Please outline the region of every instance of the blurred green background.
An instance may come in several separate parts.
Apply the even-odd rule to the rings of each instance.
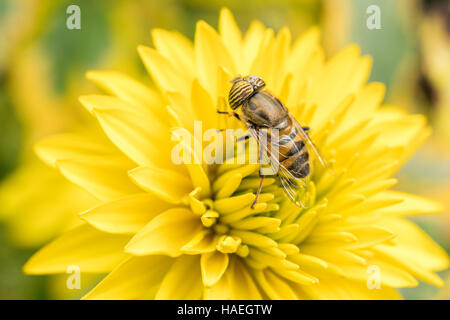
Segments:
[[[203,19],[216,27],[220,8],[225,5],[232,11],[240,27],[244,30],[256,19],[277,30],[286,24],[291,30],[294,38],[313,25],[319,25],[323,32],[323,41],[328,57],[349,43],[357,43],[364,54],[372,55],[374,59],[371,81],[381,81],[388,87],[385,103],[403,106],[412,112],[425,114],[434,128],[433,136],[399,173],[400,182],[397,188],[417,193],[444,202],[447,208],[444,214],[413,219],[450,253],[450,7],[445,0],[249,0],[202,0],[136,1],[114,0],[105,1],[0,0],[0,28],[2,35],[0,42],[0,299],[19,299],[78,298],[83,294],[79,289],[68,293],[64,283],[66,277],[30,277],[22,274],[21,267],[31,254],[63,230],[73,224],[73,217],[85,204],[66,205],[72,200],[71,194],[83,192],[67,184],[55,172],[39,163],[32,151],[32,144],[43,136],[87,125],[89,121],[78,105],[77,96],[95,90],[84,78],[84,72],[93,69],[112,69],[131,73],[149,83],[135,49],[138,44],[151,45],[150,30],[155,27],[178,30],[193,39],[196,20]],[[450,299],[450,278],[446,271],[440,275],[446,279],[446,288],[435,288],[424,284],[400,291],[406,299]],[[66,29],[67,7],[76,3],[81,9],[81,30]],[[381,29],[369,30],[365,24],[369,14],[365,11],[369,5],[378,5],[381,11]],[[83,292],[100,276],[82,277]],[[86,204],[93,200],[86,196]]]

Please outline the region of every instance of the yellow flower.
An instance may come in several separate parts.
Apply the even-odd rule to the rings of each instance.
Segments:
[[[89,72],[87,76],[112,95],[85,95],[79,100],[98,121],[104,132],[97,135],[64,134],[45,139],[37,145],[37,152],[46,163],[59,169],[67,179],[83,187],[104,203],[79,215],[86,223],[68,232],[36,253],[23,268],[29,274],[62,273],[71,265],[78,265],[83,273],[110,272],[85,298],[92,299],[255,299],[264,298],[281,299],[390,299],[401,298],[395,288],[416,286],[418,279],[441,287],[444,282],[433,272],[447,268],[448,258],[444,251],[405,216],[440,212],[442,205],[423,198],[390,189],[396,181],[392,176],[431,133],[422,116],[410,116],[394,106],[380,106],[385,89],[381,83],[366,84],[371,64],[370,57],[361,57],[358,46],[349,46],[326,62],[319,42],[319,31],[314,28],[291,44],[289,29],[284,28],[276,35],[257,21],[252,23],[243,38],[228,9],[222,9],[218,33],[203,21],[198,22],[194,43],[174,31],[153,30],[152,35],[156,49],[140,46],[137,50],[159,90],[153,90],[122,74],[110,71]],[[171,127],[184,127],[192,131],[194,120],[202,120],[203,128],[240,127],[239,121],[220,117],[216,112],[223,104],[230,88],[230,80],[238,74],[261,75],[272,93],[281,99],[300,123],[311,127],[311,137],[334,166],[335,176],[320,168],[315,159],[307,190],[308,208],[302,210],[291,203],[274,178],[267,179],[254,209],[249,208],[259,184],[258,165],[227,163],[215,166],[203,163],[175,165],[171,159],[172,148],[178,142],[171,139]],[[199,157],[198,149],[185,144],[192,156]]]

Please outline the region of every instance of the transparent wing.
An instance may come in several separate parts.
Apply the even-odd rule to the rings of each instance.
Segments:
[[[249,131],[253,137],[257,140],[259,148],[263,149],[269,158],[269,162],[273,172],[277,173],[277,176],[283,189],[288,197],[293,203],[302,208],[306,207],[297,199],[298,189],[298,183],[301,183],[304,187],[306,184],[303,180],[296,177],[292,175],[286,167],[279,162],[279,155],[271,151],[268,147],[261,135],[260,131],[253,128],[248,128]]]
[[[297,199],[298,191],[298,185],[296,185],[294,181],[301,181],[304,185],[305,183],[303,180],[293,177],[294,180],[292,180],[292,176],[285,168],[281,167],[278,174],[278,178],[284,190],[288,197],[293,203],[302,208],[306,208],[304,204],[299,200]]]
[[[299,135],[300,134],[302,138],[302,139],[309,148],[315,155],[323,167],[327,169],[333,170],[331,166],[328,162],[326,158],[321,154],[319,150],[315,145],[303,128],[297,121],[294,117],[291,116],[291,119]]]

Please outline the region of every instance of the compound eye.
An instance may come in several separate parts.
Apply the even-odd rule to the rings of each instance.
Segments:
[[[257,76],[255,76],[253,81],[254,85],[256,85],[259,89],[265,86],[265,83],[261,77]]]
[[[230,90],[228,99],[230,107],[234,110],[244,103],[254,92],[255,91],[254,86],[247,81],[238,81],[234,83],[233,84]]]

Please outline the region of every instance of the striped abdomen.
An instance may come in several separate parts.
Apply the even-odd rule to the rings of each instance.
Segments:
[[[295,125],[295,120],[291,119],[289,115],[289,120],[284,128],[281,128],[279,132],[279,162],[293,175],[297,178],[303,178],[309,175],[310,171],[309,160],[309,155],[306,147],[304,141],[302,141],[301,136]]]

